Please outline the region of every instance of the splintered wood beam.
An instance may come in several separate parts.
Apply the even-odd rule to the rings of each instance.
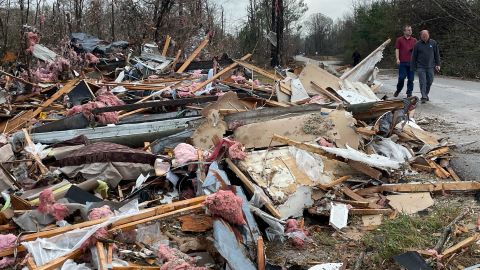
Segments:
[[[404,193],[413,192],[427,192],[450,191],[465,191],[463,192],[480,190],[480,182],[470,181],[462,181],[458,182],[457,181],[453,182],[446,182],[424,183],[418,183],[396,184],[386,184],[357,190],[356,193],[362,196],[382,192],[406,192]]]
[[[174,69],[175,69],[176,66],[180,58],[180,56],[182,51],[180,48],[177,52],[177,53],[174,60],[171,64],[172,71]]]
[[[258,236],[257,241],[257,269],[260,270],[265,270],[265,257],[264,246],[264,242],[262,236]]]
[[[457,251],[470,245],[471,245],[480,239],[480,233],[476,233],[472,236],[467,238],[453,246],[445,250],[441,253],[441,256],[446,257],[451,255]]]
[[[343,176],[329,183],[324,185],[322,184],[319,185],[320,188],[325,190],[329,188],[331,188],[343,183],[344,182],[351,178],[351,176],[349,175],[345,176]]]
[[[382,178],[382,172],[363,163],[357,161],[351,160],[350,160],[346,163],[351,167],[356,170],[369,176],[374,179],[379,180]]]
[[[145,209],[134,215],[123,218],[113,223],[112,226],[116,226],[148,218],[154,216],[174,211],[180,209],[180,210],[193,205],[201,205],[205,200],[207,196],[201,196],[190,199],[174,202],[170,204],[162,205],[156,207]],[[102,223],[108,220],[108,217],[96,220],[88,221],[72,225],[41,232],[29,234],[21,236],[19,242],[25,242],[32,241],[38,238],[48,238],[74,230],[88,227]],[[8,248],[0,251],[0,257],[8,256],[14,253],[15,248]],[[19,246],[15,249],[19,252],[25,251],[25,246]]]
[[[317,82],[311,81],[311,84],[315,86],[318,90],[319,88],[320,93],[325,95],[329,98],[337,102],[341,103],[345,102],[343,100],[336,96],[328,90],[323,88],[316,83]]]
[[[187,69],[191,62],[195,59],[205,46],[207,46],[207,45],[209,41],[209,37],[207,36],[202,42],[195,50],[187,59],[183,64],[176,72],[178,73],[182,73]]]
[[[97,241],[96,244],[98,258],[99,270],[103,270],[107,269],[107,259],[105,253],[104,245],[101,241]]]
[[[202,83],[198,84],[192,91],[194,93],[198,91],[210,83],[221,77],[223,75],[230,71],[238,66],[238,63],[232,63],[232,64],[217,73],[209,79],[208,79]],[[245,60],[249,59],[252,55],[253,54],[247,54],[241,58],[241,60]]]
[[[83,251],[81,249],[77,249],[72,251],[71,251],[65,255],[57,258],[42,266],[37,267],[36,269],[39,270],[51,270],[56,269],[60,267],[69,259],[73,259],[82,254],[83,254]]]
[[[44,175],[48,172],[48,168],[42,163],[40,156],[36,153],[32,153],[30,154],[29,154],[35,161],[40,170],[41,174]],[[34,150],[35,148],[35,146],[31,138],[26,129],[22,129],[22,130],[24,134],[25,140],[30,149]]]
[[[258,73],[263,76],[275,81],[280,81],[280,90],[284,93],[288,95],[291,95],[291,88],[287,85],[285,83],[281,82],[282,78],[281,77],[276,75],[261,68],[246,62],[242,59],[243,60],[234,60],[237,64],[242,66],[254,72]]]
[[[342,187],[340,190],[348,197],[356,201],[361,202],[366,202],[368,203],[368,207],[374,209],[379,209],[383,208],[383,207],[372,202],[370,202],[366,199],[359,195],[349,188],[347,187]]]
[[[163,48],[162,55],[162,56],[166,56],[170,43],[171,39],[172,38],[168,35],[167,35],[165,43]]]
[[[249,191],[250,193],[254,194],[255,190],[255,187],[248,177],[228,158],[227,157],[226,161],[229,167],[237,176],[242,182]],[[277,218],[281,218],[281,216],[279,212],[275,207],[271,201],[270,200],[266,202],[265,203],[265,207],[273,216]]]

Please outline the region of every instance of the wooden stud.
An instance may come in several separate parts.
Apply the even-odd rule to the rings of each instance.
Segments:
[[[349,214],[356,215],[375,215],[380,214],[385,215],[389,215],[394,210],[388,209],[358,209],[354,208],[349,210]]]
[[[347,180],[351,178],[351,176],[349,175],[345,176],[343,176],[325,185],[321,184],[319,186],[320,188],[325,190],[336,186],[340,184],[341,184]]]
[[[257,241],[257,269],[260,270],[265,270],[265,257],[264,246],[264,242],[262,236],[258,236]]]
[[[458,250],[466,247],[474,243],[480,239],[480,233],[475,233],[474,235],[468,238],[467,238],[453,246],[445,250],[441,253],[441,256],[446,257],[451,255],[457,251]]]
[[[111,243],[109,244],[108,244],[107,261],[108,266],[110,266],[112,264],[113,260],[113,244]]]
[[[48,172],[48,168],[42,163],[41,159],[38,154],[34,153],[30,154],[30,155],[35,161],[40,170],[42,175],[46,174]],[[29,135],[27,130],[26,129],[22,129],[27,144],[32,150],[35,149],[35,146]]]
[[[97,253],[98,257],[99,270],[106,270],[107,268],[107,260],[103,243],[101,241],[97,241],[96,244]]]
[[[370,202],[366,199],[359,195],[349,188],[347,187],[342,187],[341,190],[345,195],[356,201],[361,202],[366,202],[368,203],[368,207],[374,209],[379,209],[383,208],[383,207],[374,203]]]
[[[27,259],[27,266],[29,270],[36,270],[37,268],[37,267],[34,260],[32,256],[29,256]]]
[[[369,176],[374,179],[379,180],[382,178],[382,172],[363,163],[356,161],[352,160],[348,160],[350,161],[347,161],[347,164],[354,169]]]
[[[461,181],[460,177],[457,174],[453,169],[453,168],[449,166],[448,165],[447,170],[450,174],[450,176],[451,176],[453,180],[457,181]]]
[[[170,43],[171,39],[172,38],[168,35],[167,35],[165,43],[163,48],[162,55],[162,56],[166,56]]]
[[[37,266],[37,270],[52,270],[56,269],[60,267],[69,259],[73,259],[82,254],[83,254],[83,251],[81,249],[77,249],[70,252],[63,256],[57,258],[42,266],[38,267]]]
[[[326,89],[324,89],[315,82],[313,81],[311,81],[311,84],[315,86],[316,88],[320,90],[320,93],[337,102],[341,103],[345,102],[343,100],[336,96],[332,93]]]
[[[182,73],[187,69],[190,64],[198,55],[202,50],[208,44],[209,40],[208,35],[202,42],[195,50],[187,59],[184,63],[176,72],[178,73]]]
[[[386,192],[424,192],[447,191],[473,191],[480,190],[480,182],[470,181],[464,181],[458,182],[446,182],[424,183],[393,184],[386,184],[357,190],[356,193],[362,196],[375,193]]]
[[[219,72],[217,73],[209,79],[197,85],[191,92],[195,93],[210,83],[214,81],[231,70],[237,67],[238,65],[238,63],[233,63]],[[253,54],[247,54],[241,58],[241,60],[245,60],[249,59],[252,55]]]

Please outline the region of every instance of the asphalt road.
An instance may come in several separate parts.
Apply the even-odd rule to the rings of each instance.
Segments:
[[[430,94],[430,102],[423,104],[419,104],[415,112],[415,119],[422,124],[425,129],[447,138],[458,145],[454,153],[455,157],[452,161],[452,166],[463,180],[480,180],[480,82],[456,79],[437,75],[432,86]],[[384,84],[377,93],[379,97],[387,96],[392,97],[396,89],[397,79],[397,70],[382,70],[376,79]],[[296,56],[297,61],[308,62],[318,64],[318,61],[301,56]],[[421,97],[417,77],[415,77],[414,88],[414,95]],[[403,91],[399,97],[406,96],[406,83]],[[327,64],[335,65],[335,62],[323,62]]]

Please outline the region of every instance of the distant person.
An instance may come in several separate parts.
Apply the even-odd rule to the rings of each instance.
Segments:
[[[394,97],[398,97],[402,90],[403,90],[405,78],[408,78],[407,85],[407,97],[411,97],[413,92],[414,84],[414,72],[410,65],[411,61],[411,57],[413,49],[417,41],[416,38],[412,37],[412,27],[409,25],[405,25],[403,29],[403,36],[397,38],[395,45],[396,64],[399,66],[399,73],[398,78],[397,89],[395,93],[394,92]]]
[[[440,57],[438,45],[436,41],[430,38],[428,30],[422,30],[420,33],[420,39],[415,45],[412,53],[411,66],[413,70],[417,72],[419,79],[420,88],[422,97],[421,99],[422,103],[426,103],[426,101],[429,101],[429,95],[430,89],[434,79],[434,71],[440,72]]]
[[[358,50],[355,50],[352,55],[353,61],[353,66],[355,66],[360,63],[361,57],[360,52],[359,54]]]

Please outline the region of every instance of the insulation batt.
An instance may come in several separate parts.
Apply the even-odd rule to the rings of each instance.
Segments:
[[[180,143],[175,147],[174,152],[174,156],[178,163],[181,164],[185,164],[189,162],[198,160],[198,156],[197,151],[192,145],[184,143]]]
[[[2,251],[10,248],[14,248],[16,245],[17,238],[15,235],[11,234],[8,234],[4,235],[0,235],[0,251]],[[15,262],[15,258],[13,257],[5,257],[0,260],[0,269],[3,269],[8,267],[14,264]]]
[[[223,138],[215,147],[212,153],[207,160],[207,161],[211,161],[215,160],[218,156],[222,147],[225,146],[228,148],[228,154],[230,158],[240,160],[244,160],[247,156],[245,152],[244,153],[244,148],[242,144],[233,140]]]
[[[157,254],[160,259],[164,262],[160,269],[161,270],[208,270],[204,267],[197,267],[192,265],[197,261],[193,258],[182,252],[176,249],[167,246],[162,244],[159,248]]]
[[[85,58],[87,65],[94,64],[98,64],[100,62],[99,58],[95,56],[95,55],[91,53],[87,53],[85,56]]]
[[[110,124],[116,124],[119,120],[117,112],[108,112],[97,114],[96,116],[91,112],[97,108],[101,108],[109,106],[113,106],[124,105],[124,102],[122,101],[112,93],[105,88],[102,88],[97,91],[96,101],[90,102],[86,104],[74,106],[72,109],[67,110],[67,117],[78,113],[82,113],[89,121],[96,121],[100,123],[105,125]]]
[[[288,234],[291,240],[292,245],[296,247],[300,248],[304,247],[305,243],[305,239],[307,238],[308,234],[308,232],[304,230],[299,228],[298,225],[297,221],[294,219],[290,219],[286,221],[285,229],[285,233]]]
[[[69,211],[67,207],[63,204],[59,203],[56,203],[55,200],[52,190],[48,188],[42,191],[39,196],[39,205],[37,209],[40,213],[52,215],[55,219],[56,221],[65,220],[63,219],[69,215]]]
[[[88,215],[88,219],[91,220],[96,220],[113,216],[114,214],[110,209],[108,205],[106,205],[99,208],[96,208],[92,209]],[[81,248],[85,250],[86,249],[90,247],[95,245],[97,241],[97,239],[103,239],[108,238],[108,232],[107,228],[100,228],[87,240],[82,244]]]
[[[205,201],[205,204],[208,209],[213,215],[221,217],[227,221],[232,224],[239,225],[245,225],[246,223],[243,215],[242,206],[243,202],[242,198],[236,196],[233,192],[229,190],[225,191],[220,189],[219,191],[211,195],[209,195]]]
[[[246,82],[246,78],[240,75],[239,76],[233,75],[232,74],[231,78],[234,82],[238,84],[242,84]]]
[[[26,32],[25,35],[27,39],[27,43],[28,47],[26,50],[26,52],[30,54],[33,53],[34,46],[39,42],[39,38],[38,34],[31,32]]]

